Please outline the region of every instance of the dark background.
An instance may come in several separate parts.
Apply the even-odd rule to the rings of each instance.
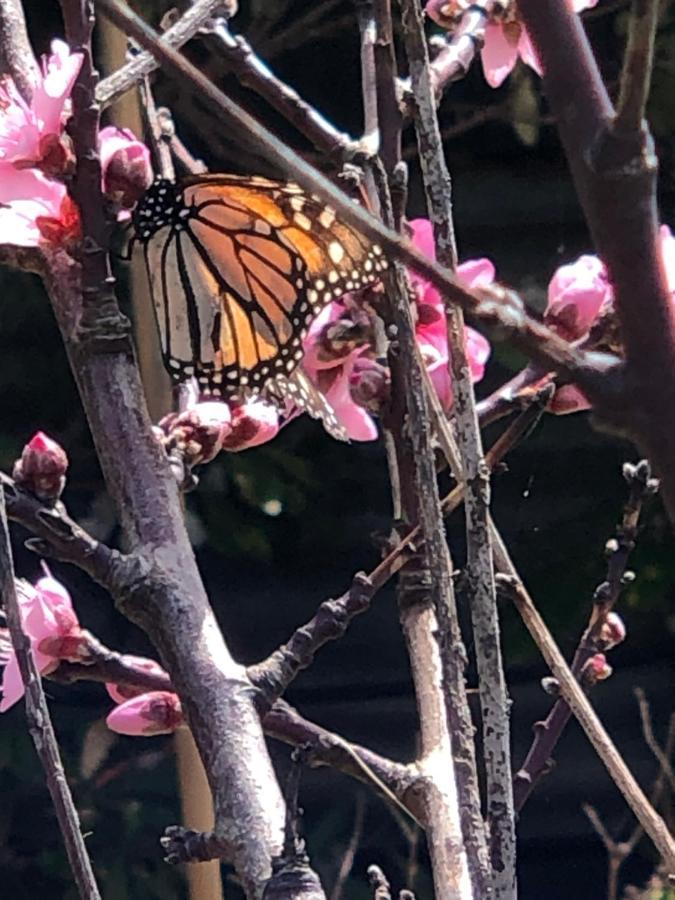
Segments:
[[[378,561],[372,534],[388,528],[390,508],[385,462],[381,443],[341,445],[328,438],[317,424],[303,418],[284,431],[272,444],[238,455],[222,455],[203,472],[198,490],[188,498],[188,518],[200,565],[219,618],[239,660],[256,661],[274,648],[327,597],[344,591],[353,573]],[[541,308],[548,280],[556,267],[591,249],[561,151],[533,75],[521,68],[498,92],[487,88],[477,64],[466,79],[449,90],[440,110],[453,182],[461,259],[489,255],[503,278]],[[603,547],[619,516],[625,492],[620,464],[638,458],[632,446],[592,428],[587,413],[559,419],[547,418],[528,441],[513,453],[494,486],[494,511],[520,570],[563,650],[570,656],[586,620],[593,589],[603,577]],[[182,874],[162,863],[157,839],[165,826],[180,820],[171,739],[120,739],[101,726],[111,704],[101,686],[82,684],[66,688],[46,682],[56,727],[103,894],[113,900],[185,897]],[[97,535],[113,543],[120,538],[49,305],[37,279],[4,269],[0,274],[0,464],[7,471],[27,439],[39,428],[60,441],[71,458],[70,478],[65,498],[74,516]],[[385,590],[340,643],[326,648],[288,694],[305,715],[347,737],[406,761],[415,748],[415,705],[392,592]],[[579,728],[572,722],[559,746],[558,766],[529,801],[519,823],[519,893],[524,900],[605,897],[605,853],[581,809],[582,802],[593,803],[616,838],[626,837],[633,823],[622,800]],[[616,674],[593,694],[597,710],[644,787],[649,789],[657,768],[641,736],[633,685],[645,688],[661,740],[672,704],[673,540],[658,498],[648,506],[633,564],[638,578],[619,603],[629,639],[610,655]],[[243,5],[233,25],[274,69],[341,129],[358,136],[361,125],[358,35],[350,3],[270,3]],[[0,876],[8,897],[74,897],[50,803],[19,705],[0,720]],[[356,795],[365,789],[336,772],[309,772],[301,789],[311,858],[330,887],[352,829]],[[182,139],[215,170],[270,173],[261,161],[243,153],[235,135],[183,86],[158,75],[155,83],[158,100],[172,108]],[[513,701],[514,765],[525,756],[532,723],[546,714],[549,702],[537,682],[547,671],[515,613],[503,608],[504,651]],[[365,828],[346,898],[368,897],[364,868],[373,861],[383,866],[396,889],[405,886],[409,842],[385,803],[367,793]],[[667,8],[660,31],[650,114],[660,156],[662,220],[673,222],[673,13]],[[112,609],[109,599],[76,570],[53,565],[54,574],[68,585],[83,624],[113,647],[153,655],[143,635]],[[188,54],[219,84],[318,164],[317,155],[283,121],[226,74],[215,45],[193,42]],[[604,1],[586,21],[609,85],[617,83],[627,4]],[[61,30],[57,3],[28,2],[30,32],[40,53]],[[479,394],[483,396],[519,367],[523,360],[506,347],[496,346]],[[624,868],[627,883],[640,884],[651,874],[656,857],[645,840]],[[411,166],[410,217],[424,214],[412,133],[406,131],[406,153]],[[38,574],[38,560],[23,549],[21,529],[14,529],[17,573],[32,578]],[[432,897],[423,846],[414,888],[419,899]],[[449,526],[450,540],[461,561],[462,525],[456,518]],[[287,769],[288,748],[272,745],[281,773]],[[487,122],[469,130],[461,123],[478,109]],[[155,24],[164,8],[144,3],[138,6]],[[282,512],[268,515],[270,499]]]

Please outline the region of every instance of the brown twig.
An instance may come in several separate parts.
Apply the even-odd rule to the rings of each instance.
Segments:
[[[635,544],[639,519],[644,501],[655,489],[646,460],[635,466],[626,466],[624,470],[630,489],[621,520],[616,529],[615,536],[606,544],[607,560],[607,578],[594,592],[593,604],[587,627],[581,637],[571,665],[571,670],[575,677],[579,678],[588,660],[596,653],[604,649],[600,639],[603,624],[619,598],[622,590],[627,583],[626,572],[627,563]],[[532,744],[523,763],[514,777],[514,794],[516,811],[520,811],[541,778],[549,769],[555,748],[571,715],[571,710],[564,699],[558,699],[545,720],[535,724]]]
[[[70,865],[80,897],[84,900],[100,900],[100,896],[80,827],[79,819],[67,781],[41,683],[41,679],[32,654],[30,642],[23,629],[14,572],[5,507],[3,487],[0,483],[0,595],[25,691],[25,708],[29,731],[45,773],[47,785],[52,801]]]
[[[0,0],[0,73],[10,75],[24,101],[30,103],[38,74],[38,66],[28,36],[25,18],[20,0]]]
[[[620,81],[620,89],[616,113],[615,126],[618,132],[637,132],[642,129],[645,117],[645,111],[649,93],[653,62],[655,38],[659,16],[660,0],[633,0],[629,19],[628,38]]]
[[[482,893],[486,885],[487,856],[476,768],[473,726],[467,700],[464,673],[466,653],[459,627],[452,575],[453,564],[445,538],[423,381],[426,372],[417,348],[410,304],[411,289],[406,269],[396,260],[387,280],[386,323],[395,327],[396,341],[388,350],[392,381],[392,404],[384,419],[391,432],[395,451],[403,522],[419,525],[423,543],[421,553],[400,577],[398,587],[400,616],[409,654],[419,709],[421,741],[420,765],[429,779],[425,797],[429,825],[427,834],[436,891],[440,893],[450,888],[460,897]],[[385,225],[400,232],[405,204],[406,171],[400,159],[402,119],[396,96],[396,70],[390,0],[376,0],[375,84],[382,157],[373,167],[381,213]]]
[[[354,819],[350,839],[341,859],[339,868],[329,900],[341,900],[345,885],[352,871],[356,854],[362,837],[366,806],[366,796],[362,791],[356,794]]]
[[[446,39],[446,45],[431,63],[430,72],[435,95],[439,97],[450,84],[465,77],[477,53],[483,45],[485,27],[493,10],[498,6],[498,0],[474,0],[463,13],[454,31]],[[403,83],[402,87],[403,99],[408,105],[414,101],[409,85]]]
[[[127,30],[141,44],[151,49],[161,64],[195,85],[212,104],[244,133],[255,135],[258,148],[272,162],[335,208],[344,219],[380,245],[387,254],[404,262],[439,288],[448,299],[459,304],[469,315],[508,338],[546,366],[563,372],[580,385],[600,409],[606,404],[616,412],[621,389],[621,361],[608,354],[583,352],[569,344],[544,325],[527,315],[524,304],[514,293],[498,286],[473,293],[462,287],[450,272],[416,251],[409,242],[347,198],[343,192],[322,176],[220,91],[180,54],[159,40],[159,36],[140,19],[114,0],[98,0],[98,5],[122,28]]]
[[[315,146],[330,159],[340,162],[353,158],[355,154],[367,152],[365,142],[354,141],[349,135],[339,132],[315,109],[298,95],[296,91],[277,77],[260,57],[256,55],[244,38],[232,35],[224,18],[218,17],[210,21],[207,33],[213,35],[218,41],[219,56],[228,70],[236,75],[240,83],[262,97]]]
[[[655,737],[648,703],[644,692],[641,688],[635,687],[634,693],[638,702],[643,733],[644,738],[647,745],[654,755],[660,767],[660,772],[670,785],[670,789],[675,792],[675,775],[669,758],[672,751],[662,749]]]
[[[652,806],[632,774],[598,718],[583,690],[572,673],[553,638],[524,587],[518,578],[507,574],[499,576],[499,583],[516,607],[553,674],[559,683],[561,693],[581,725],[601,760],[637,818],[663,858],[670,871],[675,870],[675,842],[663,820]],[[508,567],[504,564],[508,558],[506,550],[495,543],[497,565],[503,571]]]
[[[96,88],[96,99],[103,110],[125,92],[134,88],[143,78],[158,68],[158,62],[150,52],[140,52],[120,69],[101,81]],[[162,39],[168,46],[179,48],[194,37],[209,21],[217,10],[222,17],[229,8],[233,15],[237,5],[229,0],[196,0],[178,20],[178,21],[163,34]]]
[[[588,804],[583,804],[582,808],[605,847],[607,854],[607,900],[617,900],[620,870],[625,860],[632,854],[644,833],[641,823],[637,823],[626,841],[617,841],[612,837],[595,808]],[[650,794],[651,804],[657,807],[669,778],[661,764]],[[658,749],[665,760],[669,760],[675,745],[675,714],[671,714],[664,750]],[[646,721],[651,732],[651,720],[647,703],[640,688],[636,688],[635,692],[638,697],[645,739],[647,739],[647,732],[644,727]]]
[[[516,890],[515,831],[510,760],[509,703],[502,663],[491,545],[488,526],[490,491],[490,472],[485,462],[464,335],[464,318],[460,308],[448,306],[447,313],[450,366],[454,395],[453,412],[464,477],[467,544],[466,575],[475,643],[481,707],[492,879],[495,898],[513,898]],[[433,224],[438,261],[450,268],[456,268],[457,258],[451,200],[451,179],[445,161],[437,117],[421,10],[417,0],[402,0],[403,33],[409,65],[413,96],[413,114],[429,215]]]

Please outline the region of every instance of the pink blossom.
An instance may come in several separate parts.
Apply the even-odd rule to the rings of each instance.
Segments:
[[[188,465],[193,466],[211,461],[221,451],[225,440],[232,430],[232,416],[229,405],[223,401],[209,400],[210,401],[188,403],[181,412],[168,414],[159,422],[158,431],[167,451],[177,448],[183,455]]]
[[[513,69],[519,58],[541,76],[542,72],[541,63],[531,42],[529,35],[512,8],[513,4],[505,14],[499,15],[487,24],[481,58],[485,78],[490,86],[495,88],[500,86]],[[467,0],[429,0],[425,7],[426,14],[440,26],[451,30],[455,27],[458,17],[468,6]],[[596,5],[599,0],[565,0],[573,11],[578,13]]]
[[[151,184],[153,177],[149,148],[137,139],[131,130],[108,126],[99,132],[99,143],[104,193],[113,200],[124,210],[129,211],[136,203]]]
[[[358,375],[356,368],[362,349],[356,348],[340,364],[329,369],[319,370],[314,373],[315,382],[334,411],[337,419],[343,427],[349,439],[361,442],[375,440],[378,435],[377,428],[372,418],[363,406],[359,405],[352,396],[351,382],[357,383]]]
[[[557,269],[548,286],[548,301],[544,316],[545,323],[568,341],[575,341],[586,335],[602,309],[612,302],[612,292],[604,265],[596,256],[582,255],[576,262],[562,266]]]
[[[21,456],[15,463],[12,474],[17,484],[44,500],[51,501],[58,499],[65,486],[65,476],[69,463],[67,455],[61,446],[42,432],[37,432],[23,449]]]
[[[279,411],[274,405],[256,396],[239,405],[231,404],[231,429],[222,442],[223,449],[232,452],[236,452],[254,447],[272,440],[279,431]]]
[[[27,582],[18,579],[16,586],[23,628],[30,641],[31,648],[38,671],[44,675],[55,669],[61,660],[84,662],[88,657],[85,636],[80,626],[69,595],[64,586],[50,575],[40,579],[34,587]],[[0,704],[0,712],[5,712],[23,696],[24,687],[14,649],[8,648],[3,651],[5,665],[2,681],[3,700]]]
[[[41,72],[34,81],[32,98],[29,105],[21,96],[15,84],[9,79],[5,79],[0,86],[0,164],[12,164],[19,169],[28,166],[40,166],[50,157],[48,170],[53,173],[55,145],[61,135],[67,112],[66,104],[80,69],[83,57],[82,53],[70,53],[68,45],[59,40],[54,40],[51,45],[52,55],[43,59]],[[61,155],[61,165],[65,163],[66,153]]]
[[[106,723],[111,730],[123,735],[138,736],[152,736],[172,733],[182,726],[184,721],[180,700],[176,694],[166,691],[155,691],[139,695],[120,704],[106,717]]]
[[[0,244],[11,244],[17,246],[37,246],[43,244],[66,246],[80,237],[80,224],[77,209],[67,195],[65,185],[48,179],[35,169],[17,170],[0,166]]]
[[[452,404],[452,385],[450,376],[445,308],[443,300],[435,286],[412,271],[411,281],[417,302],[416,336],[421,353],[444,409],[448,410]],[[466,327],[464,333],[466,350],[473,383],[481,380],[491,351],[489,343],[483,336],[470,327]],[[470,289],[489,286],[495,279],[494,264],[487,258],[466,261],[458,266],[457,275],[464,285]],[[409,222],[412,233],[411,239],[414,246],[426,255],[435,260],[435,247],[432,224],[426,219],[417,219]]]

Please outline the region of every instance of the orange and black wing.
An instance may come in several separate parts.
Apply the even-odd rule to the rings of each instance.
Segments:
[[[203,392],[228,396],[258,393],[269,387],[271,394],[283,393],[302,356],[302,342],[312,318],[331,300],[376,281],[387,266],[381,251],[354,229],[339,221],[334,211],[296,185],[255,178],[217,175],[184,179],[178,184],[159,180],[150,189],[133,215],[136,234],[144,247],[165,361],[174,382],[196,375]]]

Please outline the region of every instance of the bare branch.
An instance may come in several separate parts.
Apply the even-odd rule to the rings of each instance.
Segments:
[[[330,900],[341,900],[345,884],[352,871],[355,857],[362,836],[366,805],[366,795],[361,791],[356,794],[354,821],[349,842],[343,854],[333,888],[330,895]]]
[[[9,75],[13,80],[21,96],[28,104],[31,100],[38,73],[38,66],[28,36],[23,8],[20,0],[0,0],[0,73]]]
[[[29,731],[45,773],[47,784],[64,842],[69,862],[80,897],[84,900],[100,900],[100,896],[80,827],[79,819],[67,781],[38,671],[32,654],[30,642],[23,630],[17,594],[5,507],[3,487],[0,483],[0,594],[25,691],[25,707]]]
[[[447,313],[450,365],[454,395],[453,412],[464,477],[467,544],[466,572],[475,645],[482,719],[488,817],[493,887],[496,898],[516,897],[515,834],[510,755],[509,704],[502,663],[491,545],[488,526],[490,491],[490,472],[485,462],[464,335],[464,318],[460,308],[448,305]],[[413,91],[413,113],[428,210],[433,224],[438,261],[453,270],[458,263],[452,215],[450,174],[446,166],[436,112],[422,17],[418,0],[402,0],[403,31]]]
[[[230,0],[196,0],[186,11],[175,24],[164,33],[162,40],[169,46],[178,48],[188,42],[208,24],[216,11],[223,17],[229,8],[234,15],[237,5]],[[158,68],[158,63],[153,55],[147,52],[140,52],[129,63],[100,82],[96,88],[96,99],[103,110],[120,96],[137,85],[143,78]]]
[[[649,92],[653,62],[655,37],[658,23],[660,0],[633,0],[629,21],[628,40],[621,76],[619,96],[615,124],[617,131],[634,132],[642,129]]]
[[[675,776],[668,754],[661,748],[654,734],[649,708],[644,691],[641,688],[637,687],[633,690],[638,701],[643,732],[645,741],[659,763],[660,769],[664,776],[670,784],[671,790],[675,791]]]

